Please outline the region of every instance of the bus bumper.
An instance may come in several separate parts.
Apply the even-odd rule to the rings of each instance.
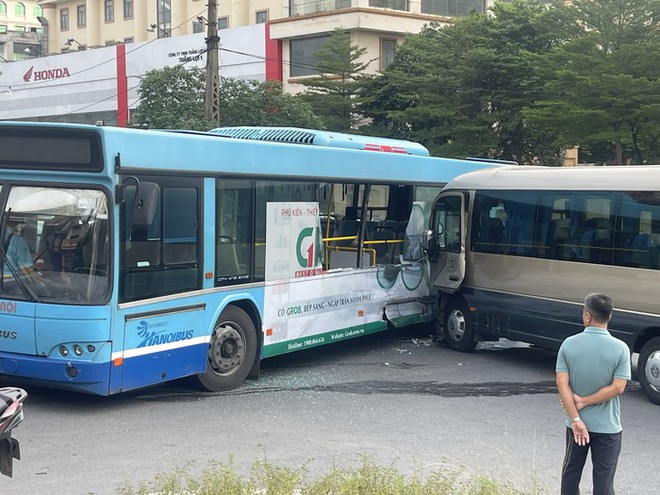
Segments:
[[[0,352],[0,373],[4,378],[19,381],[39,380],[39,385],[72,390],[100,395],[109,395],[110,362],[101,363],[61,359],[55,360],[51,358],[45,358]]]

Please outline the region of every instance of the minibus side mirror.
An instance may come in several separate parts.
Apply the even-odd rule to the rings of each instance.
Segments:
[[[426,230],[422,238],[422,244],[423,248],[427,255],[430,261],[434,261],[437,256],[439,252],[439,247],[436,234],[433,230]]]

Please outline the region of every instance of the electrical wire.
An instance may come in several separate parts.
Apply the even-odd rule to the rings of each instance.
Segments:
[[[504,89],[473,86],[474,87],[458,86],[455,90],[465,94],[480,92],[491,94],[530,96],[549,96],[560,97],[565,95],[565,92],[551,91],[544,89],[527,90],[523,89]],[[303,69],[317,69],[315,64],[279,59],[242,51],[219,47],[220,52],[232,53],[266,62],[277,62],[287,66]],[[403,79],[417,90],[426,89],[437,90],[437,83],[422,77],[417,78],[407,73]],[[117,93],[86,105],[65,114],[54,116],[48,121],[54,121],[71,115],[117,97]],[[109,63],[116,63],[117,57],[113,56],[112,58],[89,67],[75,73],[77,75],[84,73]],[[126,51],[126,55],[133,53],[161,39],[155,38]],[[202,10],[171,29],[177,29],[203,14],[206,10]],[[23,88],[29,84],[9,85],[12,92]],[[232,64],[225,64],[221,67],[230,67],[249,64],[252,62],[239,62]],[[363,71],[355,74],[359,76],[370,76],[374,74]],[[127,93],[139,87],[139,83],[126,89]],[[139,98],[129,106],[129,110],[140,102]],[[48,86],[35,86],[32,82],[30,89]],[[187,65],[191,60],[176,65]],[[207,53],[205,49],[202,53]]]

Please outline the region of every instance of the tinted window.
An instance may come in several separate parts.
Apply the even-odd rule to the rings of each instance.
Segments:
[[[216,207],[217,217],[216,262],[216,284],[225,285],[250,282],[252,278],[252,262],[255,250],[254,236],[253,191],[253,182],[245,180],[219,180],[217,188],[217,203]]]
[[[652,269],[660,269],[660,192],[574,192],[560,191],[536,193],[532,192],[492,192],[476,194],[472,219],[471,239],[473,251],[531,256],[557,260]],[[538,197],[538,205],[534,206]]]
[[[316,54],[329,40],[329,36],[322,36],[304,39],[291,40],[290,44],[291,54],[290,73],[291,77],[313,75],[318,73],[317,67],[318,61]]]
[[[199,186],[193,180],[143,178],[142,181],[157,182],[160,187],[160,193],[153,219],[149,225],[134,225],[131,219],[135,197],[135,185],[126,187],[126,199],[121,208],[121,222],[122,242],[120,251],[122,255],[122,263],[120,292],[122,301],[127,301],[174,293],[201,288],[201,264],[199,258],[201,251],[200,232],[199,227],[201,220],[199,204],[200,198]]]
[[[446,196],[440,199],[436,204],[436,223],[435,230],[437,234],[438,247],[443,250],[460,253],[461,245],[461,199],[459,195],[453,196]]]
[[[472,220],[472,236],[471,243],[473,251],[526,256],[535,256],[538,246],[535,235],[535,228],[537,193],[502,191],[504,192],[490,192],[486,194],[481,193],[476,195]]]

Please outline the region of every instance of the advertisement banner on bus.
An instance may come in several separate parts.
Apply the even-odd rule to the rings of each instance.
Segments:
[[[312,202],[272,202],[267,205],[267,226],[266,280],[278,280],[303,277],[320,274],[323,270],[321,252],[318,236],[318,220],[319,210],[318,203]]]

